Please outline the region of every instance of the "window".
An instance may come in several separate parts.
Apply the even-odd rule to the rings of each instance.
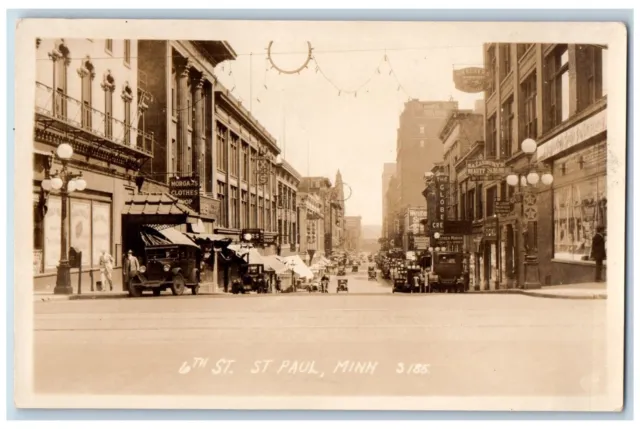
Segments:
[[[606,96],[608,93],[608,72],[607,68],[608,60],[608,48],[603,48],[601,51],[601,61],[600,68],[601,66],[602,86],[602,96]]]
[[[487,158],[495,158],[497,155],[497,137],[496,116],[495,114],[489,118],[487,122],[487,133],[486,154]]]
[[[242,221],[242,228],[248,228],[250,224],[249,219],[248,196],[248,192],[243,190],[242,192],[241,190],[241,214],[240,214]]]
[[[424,148],[425,144],[424,140],[420,140],[419,145],[420,143],[420,148]]]
[[[230,226],[232,228],[240,228],[240,219],[238,211],[238,188],[231,185],[230,190],[231,195],[230,198],[230,221],[231,219]]]
[[[250,199],[250,227],[256,227],[257,221],[256,217],[257,207],[257,198],[255,194],[251,194]]]
[[[92,126],[92,118],[93,114],[92,103],[92,92],[93,70],[93,66],[90,61],[85,61],[83,67],[80,71],[81,75],[81,94],[82,116],[82,127],[90,130]]]
[[[425,132],[425,128],[424,126],[420,126],[420,134],[424,134]]]
[[[493,186],[487,189],[487,194],[486,203],[487,205],[486,209],[486,213],[487,217],[492,217],[495,213],[495,202],[498,197],[498,191],[497,186]]]
[[[517,44],[517,56],[518,60],[523,57],[526,52],[534,45],[532,44]]]
[[[188,127],[193,128],[194,115],[193,114],[193,99],[194,101],[193,92],[193,86],[191,81],[189,79],[188,86],[186,92],[187,105],[184,107],[186,111],[182,113],[187,114],[187,121]],[[183,108],[181,105],[180,108]]]
[[[501,154],[501,158],[507,158],[511,157],[512,153],[514,134],[514,122],[513,95],[502,105],[501,118],[503,124],[502,129]]]
[[[241,179],[245,181],[248,181],[249,177],[249,147],[248,145],[243,143],[242,148],[242,156],[240,168],[241,172]]]
[[[537,74],[534,72],[525,79],[521,85],[521,89],[523,108],[520,123],[522,134],[522,141],[526,138],[537,138]],[[517,151],[521,150],[518,146]]]
[[[229,208],[227,204],[226,191],[226,183],[219,181],[217,183],[217,197],[220,202],[220,219],[219,221],[221,226],[225,227],[229,227],[228,218]]]
[[[109,54],[113,53],[113,39],[106,39],[105,42],[105,49]]]
[[[216,164],[217,170],[222,172],[226,172],[227,160],[227,142],[226,138],[227,134],[227,129],[217,121],[216,130]]]
[[[501,44],[500,47],[501,64],[500,71],[501,80],[505,78],[512,70],[511,55],[511,44]]]
[[[264,198],[259,196],[258,201],[258,211],[257,215],[258,219],[258,223],[257,224],[258,228],[263,228],[264,226]]]
[[[489,87],[487,91],[487,95],[491,95],[495,92],[496,86],[495,82],[496,78],[496,74],[497,62],[496,58],[495,45],[492,45],[487,52],[487,66],[490,76]]]
[[[172,114],[173,118],[177,118],[178,107],[177,102],[178,104],[177,95],[176,97],[177,77],[176,70],[174,69],[172,70],[171,89],[171,98]]]
[[[581,56],[583,67],[578,71],[584,73],[584,86],[578,92],[579,111],[594,103],[602,97],[606,91],[603,73],[604,71],[604,54],[607,50],[596,46],[584,45],[577,45],[578,52]]]
[[[132,124],[131,119],[132,121],[131,114],[131,101],[126,101],[125,99],[124,106],[124,120],[125,126],[124,141],[127,145],[131,143],[131,130]]]
[[[124,61],[125,65],[129,66],[131,62],[131,40],[124,39]]]
[[[477,214],[476,218],[481,220],[484,216],[483,211],[484,207],[483,196],[483,188],[481,184],[478,184],[476,188],[476,202]]]
[[[568,49],[567,45],[559,45],[545,60],[546,77],[545,110],[546,115],[545,120],[545,130],[551,129],[568,119],[569,115],[569,72]]]
[[[57,59],[54,63],[54,74],[55,96],[55,115],[66,120],[67,114],[67,91],[68,69],[68,59],[64,57]]]
[[[238,152],[237,143],[238,145],[238,139],[236,135],[232,133],[230,136],[230,141],[229,148],[230,152],[229,169],[229,173],[234,177],[238,176],[237,166],[238,166],[237,162]]]

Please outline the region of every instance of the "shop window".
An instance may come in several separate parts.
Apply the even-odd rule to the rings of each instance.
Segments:
[[[569,117],[569,58],[567,45],[559,45],[554,51],[545,58],[545,78],[546,88],[544,100],[545,110],[545,130],[549,130],[560,124]]]
[[[537,77],[536,72],[533,72],[525,79],[520,88],[522,96],[522,109],[523,113],[520,117],[520,127],[522,135],[522,141],[526,138],[537,138]],[[518,146],[517,151],[521,150]]]

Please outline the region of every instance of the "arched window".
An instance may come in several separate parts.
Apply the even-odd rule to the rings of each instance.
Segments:
[[[84,129],[92,129],[93,110],[92,101],[92,86],[95,75],[95,68],[91,61],[90,57],[87,56],[83,61],[81,66],[77,71],[81,79],[81,95],[82,117],[82,125]]]
[[[115,80],[109,69],[103,76],[103,81],[101,85],[102,88],[105,92],[105,102],[104,111],[105,119],[104,124],[105,122],[104,136],[110,139],[113,138],[113,93],[115,89]]]
[[[124,144],[131,144],[131,129],[132,125],[131,108],[131,103],[133,99],[133,91],[131,87],[128,82],[125,82],[121,96],[124,102]]]
[[[54,49],[49,53],[49,57],[53,60],[53,81],[54,103],[54,115],[64,119],[67,117],[67,94],[68,72],[68,67],[70,63],[70,52],[63,39],[60,39],[55,42]]]

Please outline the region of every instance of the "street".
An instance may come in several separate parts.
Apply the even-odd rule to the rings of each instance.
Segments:
[[[545,299],[514,295],[442,294],[423,295],[391,294],[389,286],[366,280],[366,273],[350,274],[350,293],[335,295],[335,277],[328,294],[301,294],[158,297],[104,300],[35,302],[35,388],[37,393],[112,394],[343,395],[596,395],[604,386],[605,329],[604,324],[606,301]]]

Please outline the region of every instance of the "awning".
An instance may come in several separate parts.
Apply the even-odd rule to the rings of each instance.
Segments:
[[[264,256],[263,258],[271,270],[275,271],[276,274],[280,274],[285,272],[289,270],[288,269],[287,266],[283,263],[274,255]]]
[[[311,279],[315,276],[313,273],[300,257],[299,255],[293,255],[284,258],[285,264],[289,270],[293,270],[295,274],[299,275],[301,277]]]
[[[189,238],[193,240],[197,243],[204,242],[222,242],[231,243],[232,241],[231,239],[223,235],[218,234],[200,233],[185,233]]]
[[[184,233],[173,228],[166,228],[157,231],[164,236],[170,241],[174,244],[194,246],[193,247],[199,248],[194,241],[193,241]]]
[[[129,222],[133,221],[139,223],[150,225],[175,225],[191,223],[197,223],[199,219],[199,214],[181,201],[174,197],[165,193],[160,194],[140,194],[131,196],[125,201],[122,215],[127,217]]]

